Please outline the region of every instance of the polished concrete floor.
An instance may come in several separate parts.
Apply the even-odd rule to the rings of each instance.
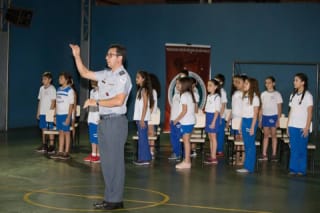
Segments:
[[[224,212],[320,212],[320,176],[319,167],[317,163],[315,174],[310,173],[305,177],[290,177],[282,164],[265,162],[260,165],[260,173],[241,175],[235,172],[236,167],[227,165],[222,158],[217,166],[202,166],[199,156],[193,161],[191,171],[176,171],[174,164],[166,159],[170,154],[170,148],[167,135],[162,135],[160,153],[150,166],[138,167],[132,164],[131,146],[126,147],[126,179],[124,200],[125,208],[120,212],[152,212],[156,213],[183,212],[199,212],[203,213]],[[33,213],[56,212],[99,212],[92,208],[92,203],[102,199],[104,186],[99,164],[84,163],[81,159],[89,153],[89,145],[86,133],[86,127],[81,127],[80,145],[74,148],[71,161],[57,161],[50,159],[45,155],[37,153],[33,150],[40,144],[40,136],[38,128],[31,128],[10,130],[6,133],[0,133],[0,212],[19,212]]]

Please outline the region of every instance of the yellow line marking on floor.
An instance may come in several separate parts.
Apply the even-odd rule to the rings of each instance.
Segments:
[[[164,198],[164,199],[158,202],[156,201],[148,201],[128,199],[124,199],[125,202],[139,203],[143,204],[147,204],[149,205],[129,208],[119,209],[115,211],[120,211],[137,210],[142,209],[151,208],[162,205],[167,206],[172,206],[186,208],[202,209],[219,211],[230,212],[253,213],[271,213],[270,211],[252,210],[241,209],[229,208],[224,208],[211,206],[193,205],[182,204],[168,203],[170,197],[167,195],[158,191],[134,187],[126,187],[124,188],[143,191],[151,193],[157,194]],[[90,199],[103,199],[103,196],[97,195],[92,195],[76,194],[59,192],[49,191],[48,190],[63,188],[82,188],[88,186],[74,186],[68,187],[52,187],[45,189],[31,191],[25,194],[23,200],[28,203],[32,205],[50,209],[66,211],[93,212],[99,212],[105,210],[93,209],[75,209],[59,207],[50,206],[32,201],[29,197],[33,194],[39,193],[52,194],[64,196],[69,196],[85,198]],[[27,190],[22,190],[25,191]]]

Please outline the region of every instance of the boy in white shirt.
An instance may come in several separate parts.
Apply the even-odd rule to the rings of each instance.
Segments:
[[[44,153],[45,152],[51,153],[55,151],[54,144],[54,135],[50,135],[49,137],[50,143],[49,148],[46,143],[46,138],[43,132],[48,129],[52,129],[53,127],[53,123],[50,123],[46,122],[46,114],[49,110],[53,110],[55,107],[56,95],[56,91],[55,87],[51,84],[52,80],[52,76],[50,72],[46,72],[42,74],[42,85],[39,90],[38,99],[37,119],[39,120],[39,126],[42,131],[42,145],[38,148],[35,150],[38,152]]]

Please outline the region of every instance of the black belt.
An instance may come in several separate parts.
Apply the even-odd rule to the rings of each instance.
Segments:
[[[100,115],[100,120],[106,120],[112,118],[124,116],[124,114],[103,114],[105,115]]]

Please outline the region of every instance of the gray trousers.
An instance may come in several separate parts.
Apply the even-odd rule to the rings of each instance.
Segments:
[[[104,201],[108,202],[123,202],[123,196],[125,176],[124,148],[127,139],[128,131],[128,121],[126,116],[120,116],[118,117],[112,117],[104,120],[100,120],[98,127],[98,137],[100,153],[101,164],[105,185]]]

